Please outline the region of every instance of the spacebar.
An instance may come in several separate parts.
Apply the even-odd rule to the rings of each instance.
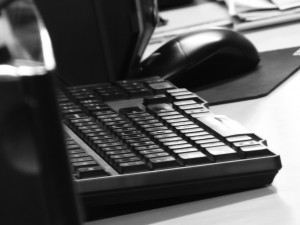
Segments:
[[[246,128],[236,121],[232,120],[225,116],[221,115],[213,115],[211,116],[198,117],[194,119],[196,119],[202,123],[202,124],[216,133],[223,137],[227,137],[244,134],[249,134],[253,133],[251,132]]]

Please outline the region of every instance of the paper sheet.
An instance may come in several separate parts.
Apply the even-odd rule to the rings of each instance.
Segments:
[[[293,8],[298,7],[300,6],[300,1],[298,0],[271,0],[280,10],[284,10]]]

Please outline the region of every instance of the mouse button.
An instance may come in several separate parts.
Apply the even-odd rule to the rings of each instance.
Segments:
[[[155,52],[147,58],[142,62],[142,65],[145,67],[152,66],[150,65],[156,63],[156,61],[158,61],[161,56],[161,53],[159,52]]]
[[[180,39],[180,42],[181,48],[184,53],[188,58],[189,60],[193,60],[193,59],[197,60],[200,58],[205,57],[211,52],[218,48],[218,47],[224,38],[224,34],[219,32],[209,31],[211,32],[201,32],[186,36],[185,37]]]
[[[142,73],[145,74],[150,75],[150,74],[154,75],[167,76],[167,77],[172,75],[178,72],[179,70],[185,66],[186,62],[186,57],[181,48],[178,42],[176,41],[177,42],[170,43],[163,46],[143,61],[141,65],[142,69]]]
[[[248,60],[255,62],[253,63],[258,63],[260,60],[260,56],[257,49],[256,48],[251,41],[242,34],[237,32],[231,31],[227,31],[224,40],[224,46],[227,46],[237,50],[238,51],[239,51],[240,56],[248,58]]]

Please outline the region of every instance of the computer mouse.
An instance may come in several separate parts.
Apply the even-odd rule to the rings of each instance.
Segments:
[[[141,63],[139,77],[143,77],[157,75],[165,79],[170,81],[179,87],[184,87],[194,90],[231,79],[236,76],[253,69],[258,65],[260,58],[258,51],[252,43],[242,34],[229,29],[221,28],[212,28],[178,36],[163,45]]]

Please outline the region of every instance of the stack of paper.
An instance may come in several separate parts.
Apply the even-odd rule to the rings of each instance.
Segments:
[[[151,39],[150,44],[161,43],[167,41],[175,36],[203,29],[203,28],[212,27],[231,25],[231,20],[228,14],[226,7],[216,2],[200,0],[194,0],[193,4],[187,5],[182,7],[169,10],[161,11],[160,16],[168,21],[166,26],[157,27]]]
[[[250,0],[252,1],[244,0],[225,0],[229,13],[232,17],[236,19],[233,27],[237,30],[241,30],[252,29],[271,25],[289,22],[300,20],[300,0]]]

